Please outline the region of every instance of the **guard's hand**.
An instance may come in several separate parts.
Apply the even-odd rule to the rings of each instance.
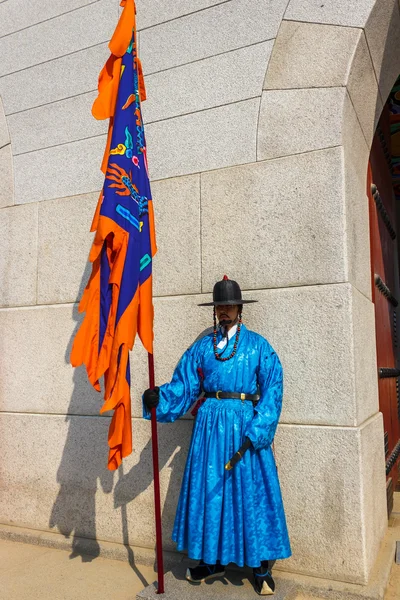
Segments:
[[[150,412],[152,408],[156,408],[158,406],[159,402],[159,387],[155,387],[154,389],[148,389],[144,392],[143,397],[143,401],[145,405],[147,410]]]

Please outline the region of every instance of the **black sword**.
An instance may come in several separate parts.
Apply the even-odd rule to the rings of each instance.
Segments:
[[[245,441],[240,448],[233,456],[228,462],[225,466],[225,469],[229,471],[230,470],[241,460],[245,452],[250,448],[252,444],[249,438],[247,436]]]

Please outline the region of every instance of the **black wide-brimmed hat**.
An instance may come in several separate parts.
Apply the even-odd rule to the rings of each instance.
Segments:
[[[199,304],[199,306],[208,306],[231,305],[239,305],[257,302],[257,300],[243,300],[240,286],[236,281],[228,279],[228,278],[225,274],[223,279],[215,284],[213,290],[213,301],[205,303]]]

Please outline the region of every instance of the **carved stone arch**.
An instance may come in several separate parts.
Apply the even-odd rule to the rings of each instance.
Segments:
[[[310,504],[317,506],[323,495],[331,509],[339,516],[350,509],[352,522],[357,527],[362,540],[352,573],[347,567],[352,549],[352,543],[341,545],[330,566],[330,574],[326,573],[312,552],[308,555],[310,546],[308,535],[301,526],[301,511],[297,514],[296,501],[299,489],[287,494],[292,520],[289,524],[296,551],[284,567],[289,570],[316,576],[367,584],[387,527],[383,440],[383,430],[379,414],[376,361],[370,356],[374,351],[375,329],[371,296],[371,279],[368,200],[366,195],[368,158],[375,129],[384,104],[400,71],[400,17],[398,0],[377,0],[359,27],[344,23],[345,17],[335,14],[331,21],[323,22],[316,15],[315,22],[288,20],[291,4],[302,5],[296,0],[292,1],[281,24],[268,66],[264,83],[257,132],[257,161],[273,161],[285,157],[285,165],[292,156],[299,187],[310,183],[306,157],[319,154],[335,190],[335,200],[311,197],[311,204],[326,203],[326,223],[334,215],[340,225],[336,233],[330,229],[329,234],[340,247],[334,258],[341,266],[336,271],[330,268],[329,256],[318,256],[319,261],[326,261],[326,272],[332,273],[331,284],[350,285],[354,302],[350,307],[352,334],[351,347],[354,363],[354,395],[347,396],[352,415],[347,425],[357,431],[363,441],[357,452],[357,460],[362,472],[352,499],[348,496],[346,505],[336,505],[329,478],[317,489],[310,491]],[[311,229],[312,210],[300,216],[302,208],[296,201],[297,190],[292,189],[293,198],[287,202],[298,209],[301,227]],[[287,462],[280,470],[284,490],[298,481],[288,471],[295,466]],[[346,471],[346,461],[339,458],[332,476],[339,477]],[[338,411],[335,422],[326,422],[340,432],[341,416]],[[336,536],[324,531],[324,543],[333,544]],[[334,168],[329,162],[334,149],[339,158]],[[290,253],[289,248],[282,259],[283,268]],[[299,433],[294,440],[301,447],[302,439]],[[353,503],[360,506],[360,514],[349,505]],[[318,411],[315,407],[315,415],[308,416],[310,426]],[[331,352],[341,352],[339,343]],[[363,317],[357,310],[363,305]],[[300,162],[298,155],[303,155],[306,159]],[[338,378],[349,376],[338,372]],[[299,271],[304,265],[299,258]],[[342,216],[337,218],[338,206]],[[311,282],[325,284],[325,280]],[[372,4],[363,0],[359,4]]]
[[[338,176],[338,196],[342,194],[345,216],[346,239],[344,243],[345,280],[351,283],[365,295],[371,298],[369,230],[368,205],[366,199],[366,185],[368,158],[375,129],[384,104],[400,72],[400,17],[398,0],[377,0],[368,15],[369,0],[364,0],[366,17],[363,28],[318,22],[282,21],[268,66],[264,83],[257,129],[257,160],[267,160],[337,147],[343,147],[342,177]]]

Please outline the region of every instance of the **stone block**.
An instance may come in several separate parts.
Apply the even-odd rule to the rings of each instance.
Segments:
[[[8,119],[14,155],[25,153],[96,136],[106,134],[108,129],[108,121],[98,121],[91,115],[91,107],[96,96],[96,92],[89,93],[76,96],[10,115]]]
[[[375,317],[374,305],[370,299],[366,298],[363,294],[353,287],[351,299],[352,305],[352,328],[351,332],[353,349],[354,371],[354,378],[356,397],[356,423],[360,424],[366,421],[370,417],[379,411],[378,382],[376,356]]]
[[[158,251],[154,259],[153,267],[154,287],[154,296],[160,296],[201,293],[200,220],[200,175],[189,176],[169,179],[152,183],[152,195],[154,202]]]
[[[1,183],[0,188],[0,208],[10,206],[14,204],[14,184],[13,159],[11,145],[8,144],[0,148],[0,179]]]
[[[283,158],[202,174],[202,271],[203,291],[211,290],[214,283],[227,269],[231,278],[239,280],[244,289],[280,287],[344,281],[345,273],[344,240],[344,202],[341,198],[343,163],[341,148],[333,148],[320,151]],[[232,221],[232,215],[236,215],[241,230],[234,226],[221,227],[222,222]]]
[[[73,538],[72,547],[74,556],[81,555],[80,538],[89,538],[147,547],[152,547],[155,541],[154,526],[154,502],[150,424],[142,420],[133,420],[133,451],[118,472],[107,471],[107,435],[109,418],[72,416],[66,420],[64,416],[0,414],[0,446],[2,453],[2,492],[0,500],[0,513],[2,522],[42,530],[52,530]],[[164,545],[165,549],[173,549],[174,545],[170,538],[192,425],[189,421],[180,421],[174,424],[159,425],[160,482],[161,486]]]
[[[87,260],[93,236],[89,231],[99,194],[95,193],[39,203],[38,303],[47,304],[78,301],[88,280],[91,268]],[[201,293],[200,264],[200,179],[198,175],[153,182],[152,189],[156,219],[157,244],[159,249],[155,258],[153,271],[155,296]]]
[[[326,148],[339,145],[342,141],[342,122],[344,98],[346,93],[344,88],[333,88],[324,88],[281,90],[270,90],[264,91],[262,96],[258,128],[257,155],[257,160],[263,160]]]
[[[204,302],[204,296],[198,295],[189,295],[154,298],[154,305],[155,318],[154,323],[154,355],[156,384],[160,385],[170,381],[174,370],[181,356],[203,331],[212,325],[212,310],[202,307],[198,307],[199,303]],[[143,391],[149,387],[147,356],[138,338],[131,354],[132,408],[132,415],[138,417],[142,415],[142,403],[141,398]],[[191,418],[190,412],[185,418]]]
[[[379,119],[383,106],[379,93],[374,70],[364,32],[361,36],[352,62],[347,85],[348,91],[362,128],[368,147],[371,147],[373,137],[378,119]]]
[[[356,47],[362,32],[356,28],[332,26],[317,24],[283,21],[274,46],[264,84],[264,89],[283,89],[344,86],[347,82],[348,71]]]
[[[32,26],[46,20],[52,19],[66,12],[70,12],[91,3],[92,0],[69,0],[66,8],[63,4],[56,3],[51,0],[41,0],[27,3],[23,0],[15,0],[11,3],[7,2],[2,2],[0,8],[0,35],[1,37]]]
[[[286,6],[286,0],[277,0],[267,3],[263,0],[232,0],[186,16],[152,27],[141,32],[140,41],[140,52],[145,71],[149,74],[239,48],[275,38]]]
[[[1,310],[0,317],[2,365],[0,411],[36,413],[92,415],[98,415],[103,401],[102,395],[94,391],[88,382],[86,372],[83,367],[74,370],[68,362],[74,336],[82,319],[78,312],[76,304],[56,306]],[[18,211],[33,211],[34,206],[11,209]],[[17,263],[21,271],[21,260]]]
[[[318,0],[290,0],[288,7],[285,13],[285,19],[295,21],[358,27],[363,28],[376,0],[325,0],[323,3]]]
[[[148,28],[160,23],[173,20],[191,13],[201,11],[221,2],[221,0],[176,0],[169,5],[161,0],[136,0],[137,14],[137,25],[139,30]]]
[[[91,264],[87,262],[93,236],[90,229],[99,194],[95,193],[39,203],[38,279],[38,304],[45,304],[77,302],[80,298],[86,285],[91,272]]]
[[[347,265],[348,273],[348,280],[368,298],[371,298],[371,279],[368,199],[366,194],[367,180],[366,182],[369,150],[353,105],[348,95],[346,95],[343,110],[342,138],[344,157],[344,186],[346,210]]]
[[[259,302],[244,309],[244,321],[249,327],[267,338],[277,352],[282,362],[284,371],[285,389],[281,419],[281,423],[352,426],[360,424],[378,410],[376,364],[374,347],[374,331],[373,304],[348,284],[312,286],[276,290],[252,291],[250,296]]]
[[[15,180],[15,202],[19,204],[58,198],[98,191],[102,188],[104,176],[100,169],[106,141],[105,135],[19,155],[14,158]]]
[[[131,393],[132,417],[141,418],[143,413],[142,404],[142,394],[149,386],[148,357],[146,351],[137,337],[133,349],[130,354]],[[156,374],[155,378],[157,386],[165,382],[159,378],[157,373],[161,361],[164,361],[166,357],[160,353],[161,344],[156,332],[156,325],[154,326],[155,334],[154,353]],[[171,375],[169,372],[168,377],[165,381],[170,379]],[[157,309],[155,312],[155,320],[157,317]],[[175,366],[171,366],[171,374],[174,367]]]
[[[366,572],[370,573],[376,558],[387,528],[387,510],[385,464],[384,449],[382,442],[384,438],[383,418],[380,413],[374,419],[370,419],[361,430],[361,472],[362,486],[365,491],[362,498],[363,507],[362,509],[363,519],[366,561]]]
[[[370,570],[371,557],[379,545],[386,522],[384,515],[386,503],[384,482],[383,444],[383,432],[380,414],[376,416],[359,428],[341,428],[283,425],[279,427],[275,445],[277,462],[293,554],[291,558],[278,566],[284,570],[324,578],[361,584],[366,584]],[[369,459],[374,453],[377,458],[373,465],[364,470]],[[369,539],[365,535],[365,526],[371,520]]]
[[[61,15],[56,18],[46,20],[32,27],[26,28],[13,34],[0,38],[0,54],[2,58],[0,69],[0,77],[62,56],[68,53],[72,53],[103,42],[107,42],[111,37],[117,21],[117,7],[113,0],[100,0],[100,1],[70,12]]]
[[[273,42],[268,41],[171,69],[146,77],[146,87],[148,99],[143,105],[143,113],[145,122],[149,122],[161,120],[187,113],[194,112],[255,97],[260,95],[267,65],[272,48]],[[166,93],[167,90],[174,90],[174,94]]]
[[[400,39],[400,23],[399,6],[397,0],[389,0],[386,2],[376,2],[366,25],[365,30],[368,46],[370,52],[383,102],[385,102],[400,72],[400,58],[398,50]]]
[[[0,210],[0,229],[2,233],[2,239],[3,249],[0,255],[0,306],[16,306],[36,304],[37,256],[38,209],[36,204],[28,206],[4,208]],[[6,354],[8,350],[5,340],[10,333],[7,327],[3,322],[0,338],[2,349],[2,362],[4,366],[7,359]],[[26,345],[22,339],[18,351],[21,355],[21,360],[25,353],[20,351]],[[2,388],[4,378],[8,378],[5,371],[2,375]],[[5,313],[0,310],[0,318]],[[23,330],[19,334],[26,336]],[[22,369],[26,370],[26,363]],[[15,376],[19,378],[19,372]]]
[[[247,162],[254,162],[256,158],[256,129],[259,106],[259,98],[245,101],[150,124],[146,129],[149,164],[151,179],[155,180],[204,171]]]
[[[3,103],[1,97],[0,98],[0,148],[1,148],[10,143],[10,138],[6,117],[4,111]]]
[[[0,94],[3,100],[5,111],[7,115],[84,93],[97,90],[98,75],[109,55],[109,51],[106,43],[94,46],[30,68],[0,78]]]

